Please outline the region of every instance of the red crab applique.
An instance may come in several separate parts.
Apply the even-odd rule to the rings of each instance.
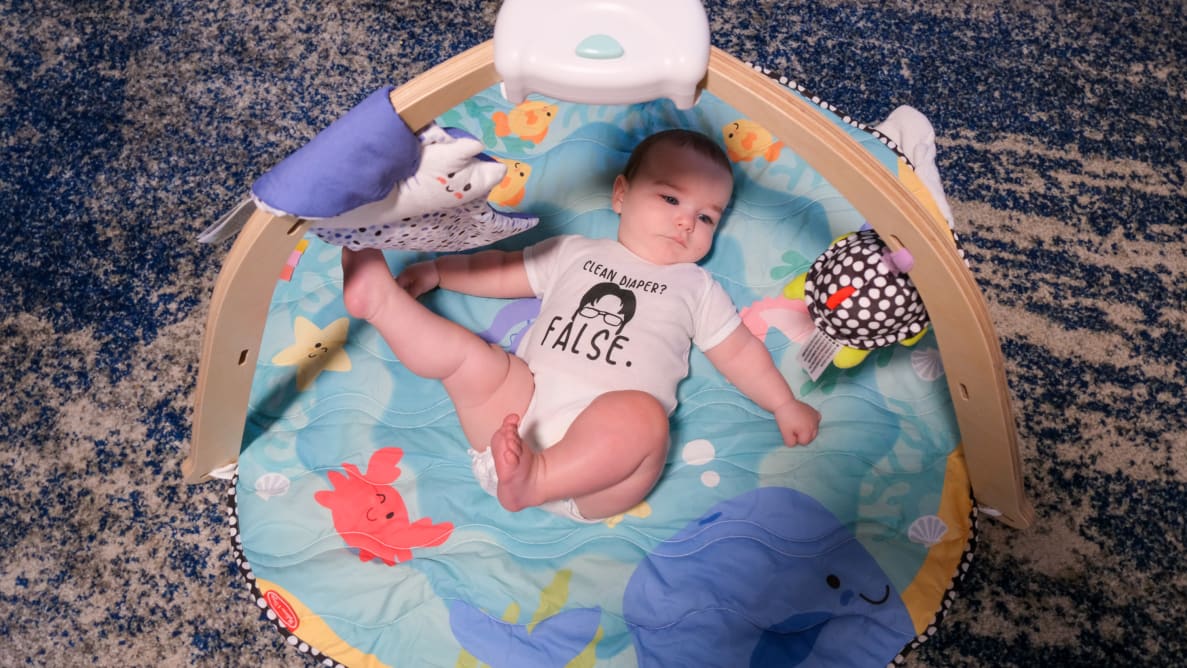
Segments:
[[[435,524],[427,517],[410,523],[406,506],[399,492],[391,485],[401,474],[398,464],[404,452],[399,448],[390,447],[378,450],[372,456],[363,475],[354,464],[342,463],[346,476],[334,470],[327,475],[334,490],[317,492],[314,496],[317,502],[331,510],[334,527],[347,544],[358,549],[360,560],[367,562],[377,557],[389,566],[412,560],[412,548],[439,546],[448,539],[454,526],[447,522]]]

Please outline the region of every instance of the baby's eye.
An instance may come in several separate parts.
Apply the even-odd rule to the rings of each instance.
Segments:
[[[661,195],[661,198],[667,203],[671,205],[677,205],[679,202],[677,198],[673,196],[667,195]]]
[[[716,221],[710,216],[706,214],[702,214],[698,217],[700,221],[711,226],[715,225]]]

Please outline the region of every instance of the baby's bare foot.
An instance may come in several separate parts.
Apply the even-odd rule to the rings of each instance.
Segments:
[[[382,252],[377,249],[365,249],[357,251],[342,249],[342,264],[344,277],[343,298],[348,313],[355,318],[371,320],[379,310],[386,295],[393,289],[399,289],[395,282]]]
[[[529,447],[525,447],[518,433],[519,417],[513,414],[507,416],[501,426],[492,437],[491,444],[492,454],[498,478],[497,495],[499,502],[508,510],[514,512],[535,504],[530,500],[532,473],[537,455]]]

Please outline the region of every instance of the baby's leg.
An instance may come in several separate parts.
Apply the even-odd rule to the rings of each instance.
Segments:
[[[373,249],[354,251],[343,249],[342,261],[344,276],[344,301],[348,312],[354,317],[367,320],[381,335],[403,365],[418,376],[440,380],[455,406],[463,429],[472,447],[483,452],[488,446],[490,439],[508,413],[522,413],[529,403],[534,386],[532,376],[525,363],[497,346],[492,346],[467,329],[432,312],[400,287],[393,277],[381,252]]]
[[[645,498],[658,480],[666,461],[669,439],[669,425],[665,410],[650,394],[636,391],[609,392],[597,398],[579,415],[559,442],[539,453],[524,445],[517,433],[518,417],[510,414],[490,442],[498,478],[498,498],[503,506],[513,511],[555,500],[573,498],[582,514],[591,519],[609,517],[629,510]]]

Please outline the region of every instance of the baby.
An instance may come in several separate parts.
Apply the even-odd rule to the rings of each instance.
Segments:
[[[670,130],[650,136],[638,145],[613,185],[612,206],[620,218],[616,240],[561,235],[516,252],[494,251],[446,256],[409,266],[394,281],[379,250],[343,251],[345,305],[352,316],[370,321],[409,371],[440,380],[456,408],[479,481],[510,512],[536,506],[584,522],[623,513],[643,500],[655,485],[667,460],[670,415],[676,406],[676,385],[687,375],[690,347],[694,342],[718,370],[744,394],[773,415],[787,445],[806,444],[816,438],[820,414],[796,398],[763,344],[744,327],[728,295],[697,262],[709,254],[720,219],[732,196],[733,180],[729,160],[710,138],[692,131]],[[541,297],[541,312],[513,355],[424,307],[415,297],[437,287],[479,296],[509,298]]]

